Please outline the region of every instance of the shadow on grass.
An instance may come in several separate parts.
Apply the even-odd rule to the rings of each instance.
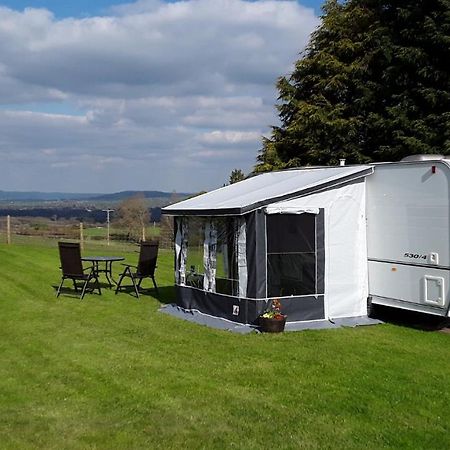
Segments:
[[[61,287],[60,296],[64,296],[76,298],[80,298],[82,290],[82,286],[78,285],[77,291],[69,280],[66,284]],[[86,295],[90,294],[99,295],[97,288],[90,285],[86,290]],[[110,288],[108,283],[99,283],[101,291],[105,290]],[[55,297],[60,284],[52,284],[51,286],[53,289]]]
[[[139,291],[140,297],[152,297],[156,299],[161,303],[166,304],[175,303],[175,287],[173,286],[158,286],[158,292],[153,287],[147,288],[141,288]],[[81,288],[76,292],[72,285],[63,286],[61,289],[60,297],[64,297],[79,298],[81,294]],[[116,296],[125,295],[136,298],[135,292],[132,286],[122,286],[122,287]],[[100,286],[102,291],[110,291],[114,293],[115,290],[115,286],[110,287],[108,283],[102,283],[101,281]],[[99,296],[98,291],[89,288],[86,292],[86,295],[94,295]],[[55,296],[59,285],[54,283],[52,286]]]
[[[173,285],[168,285],[170,286],[166,286],[158,287],[158,293],[153,290],[154,291],[150,294],[155,298],[161,303],[162,303],[166,304],[175,303],[176,297],[175,290],[175,286]]]
[[[450,322],[449,318],[427,314],[379,305],[376,305],[374,317],[388,323],[394,324],[400,326],[417,329],[424,331],[438,331],[450,327]]]
[[[161,303],[167,304],[175,302],[175,288],[172,284],[172,286],[158,286],[158,291],[153,287],[142,287],[139,289],[139,293],[140,297],[152,297],[156,299]],[[136,298],[134,289],[132,285],[122,285],[117,295],[124,294]],[[115,290],[115,286],[111,289]]]

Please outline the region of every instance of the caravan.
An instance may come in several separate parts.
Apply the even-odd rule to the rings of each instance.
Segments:
[[[262,174],[164,208],[162,213],[174,216],[175,232],[175,269],[177,304],[181,307],[242,323],[253,324],[274,298],[280,299],[283,311],[291,322],[331,320],[364,316],[378,304],[398,307],[445,316],[449,313],[449,278],[450,162],[441,157],[423,158],[416,157],[397,163],[332,167],[309,167]]]
[[[449,316],[450,254],[450,161],[435,155],[407,157],[399,163],[386,163],[374,165],[374,172],[367,180],[367,234],[369,293],[369,313],[372,305],[378,304],[443,316]]]

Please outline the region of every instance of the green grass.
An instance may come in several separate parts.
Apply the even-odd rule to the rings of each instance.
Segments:
[[[106,240],[107,236],[107,229],[105,224],[104,226],[88,227],[84,229],[84,238],[100,237]],[[158,237],[160,234],[160,227],[151,225],[151,226],[146,227],[146,238],[150,239]],[[111,235],[116,234],[126,234],[126,230],[122,228],[118,228],[111,225],[110,232]]]
[[[192,324],[158,312],[159,300],[144,294],[139,301],[125,293],[116,296],[106,288],[102,296],[88,294],[83,301],[68,295],[55,299],[53,287],[59,280],[56,242],[29,243],[11,246],[0,244],[0,448],[95,449],[205,448],[280,449],[450,448],[450,388],[450,336],[442,333],[421,331],[392,325],[265,335],[237,335]],[[161,289],[161,301],[169,301],[173,296],[172,254],[161,252],[157,276]],[[137,260],[133,247],[94,247],[90,245],[84,253],[124,254],[130,262]]]

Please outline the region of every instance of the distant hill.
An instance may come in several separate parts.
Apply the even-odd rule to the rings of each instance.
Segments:
[[[185,193],[178,193],[158,191],[123,191],[117,193],[97,195],[89,198],[90,200],[107,201],[114,201],[121,200],[132,197],[138,195],[144,196],[146,198],[165,198],[169,199],[173,196],[177,198],[177,199],[181,197],[184,198],[193,194]]]
[[[19,191],[4,191],[0,190],[0,201],[52,201],[75,200],[85,200],[101,194],[85,194],[77,193],[41,192],[31,191],[27,192]]]
[[[88,193],[71,193],[49,192],[37,192],[31,191],[27,192],[17,191],[4,191],[0,190],[0,201],[19,201],[23,202],[44,201],[63,201],[67,200],[78,201],[86,200],[107,201],[119,201],[137,195],[142,195],[146,198],[153,198],[168,199],[175,195],[178,198],[188,197],[191,194],[181,193],[177,193],[158,191],[124,191],[110,194]]]

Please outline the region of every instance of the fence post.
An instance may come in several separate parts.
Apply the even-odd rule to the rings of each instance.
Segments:
[[[145,230],[145,226],[142,226],[142,241],[145,242],[146,240]]]
[[[7,244],[11,244],[11,230],[10,219],[10,215],[7,215]]]
[[[84,241],[83,226],[83,222],[80,222],[80,246],[81,250],[84,250]]]

